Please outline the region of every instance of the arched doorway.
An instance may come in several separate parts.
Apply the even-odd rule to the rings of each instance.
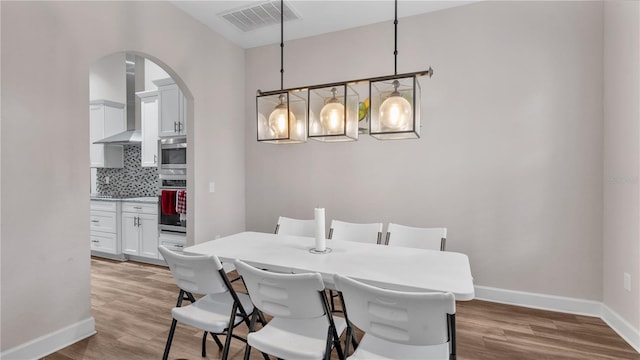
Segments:
[[[187,132],[192,100],[191,93],[176,73],[165,64],[153,57],[139,52],[118,52],[100,58],[90,67],[89,82],[90,125],[91,221],[90,238],[92,255],[120,260],[134,260],[157,264],[164,263],[157,251],[159,243],[178,250],[187,245],[187,232],[194,227],[189,223],[194,219],[184,206],[188,192],[187,172],[190,163],[187,153]],[[174,194],[169,203],[164,202],[166,193]]]

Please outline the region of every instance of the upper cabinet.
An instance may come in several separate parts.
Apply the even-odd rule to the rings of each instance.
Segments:
[[[173,79],[169,78],[152,81],[158,88],[158,114],[159,122],[158,137],[168,137],[183,136],[187,134],[186,121],[186,101],[180,89]]]
[[[121,132],[126,131],[125,104],[104,100],[95,100],[90,102],[90,166],[96,168],[123,168],[123,147],[119,145],[94,144],[94,142]]]
[[[141,167],[157,167],[158,153],[158,131],[159,123],[158,90],[149,91],[139,92],[135,94],[140,98],[141,108],[141,131],[142,135],[141,152]]]

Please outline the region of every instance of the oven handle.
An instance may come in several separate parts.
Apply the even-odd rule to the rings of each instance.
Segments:
[[[188,144],[184,143],[177,143],[175,144],[161,144],[160,147],[162,149],[177,149],[186,148]]]

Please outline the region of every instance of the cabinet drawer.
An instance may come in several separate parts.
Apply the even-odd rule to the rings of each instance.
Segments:
[[[115,233],[110,233],[90,231],[91,250],[99,251],[108,253],[117,254],[117,237]]]
[[[185,246],[184,244],[177,242],[162,240],[160,240],[160,245],[164,246],[168,249],[175,252],[182,253]],[[162,260],[164,260],[164,259],[160,253],[158,253],[158,258]]]
[[[90,218],[90,230],[97,231],[115,233],[117,232],[117,221],[115,212],[97,211],[91,211]]]
[[[90,209],[92,210],[105,211],[113,211],[115,212],[117,208],[117,203],[113,201],[97,201],[93,200],[91,201],[90,202]]]
[[[154,215],[158,213],[158,205],[156,204],[137,203],[127,202],[122,202],[122,211],[124,212],[139,213],[143,213],[150,214]]]

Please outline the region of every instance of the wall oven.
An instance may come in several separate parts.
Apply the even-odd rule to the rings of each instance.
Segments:
[[[186,187],[187,189],[186,175],[178,174],[170,174],[159,172],[160,194],[158,203],[159,225],[159,229],[161,233],[165,233],[186,234],[186,227],[187,223],[186,216],[186,209],[184,212],[177,210],[176,205],[178,200],[179,192],[184,190],[184,194],[186,200]]]
[[[176,137],[172,138],[159,139],[159,174],[182,174],[186,175],[187,163],[187,142],[186,137]]]
[[[159,202],[159,229],[161,233],[172,233],[178,235],[186,235],[187,216],[186,211],[186,207],[187,193],[186,195],[187,183],[186,177],[187,169],[187,144],[186,137],[176,137],[172,138],[164,138],[159,140],[158,150],[159,158],[159,169],[158,167],[160,193]]]

